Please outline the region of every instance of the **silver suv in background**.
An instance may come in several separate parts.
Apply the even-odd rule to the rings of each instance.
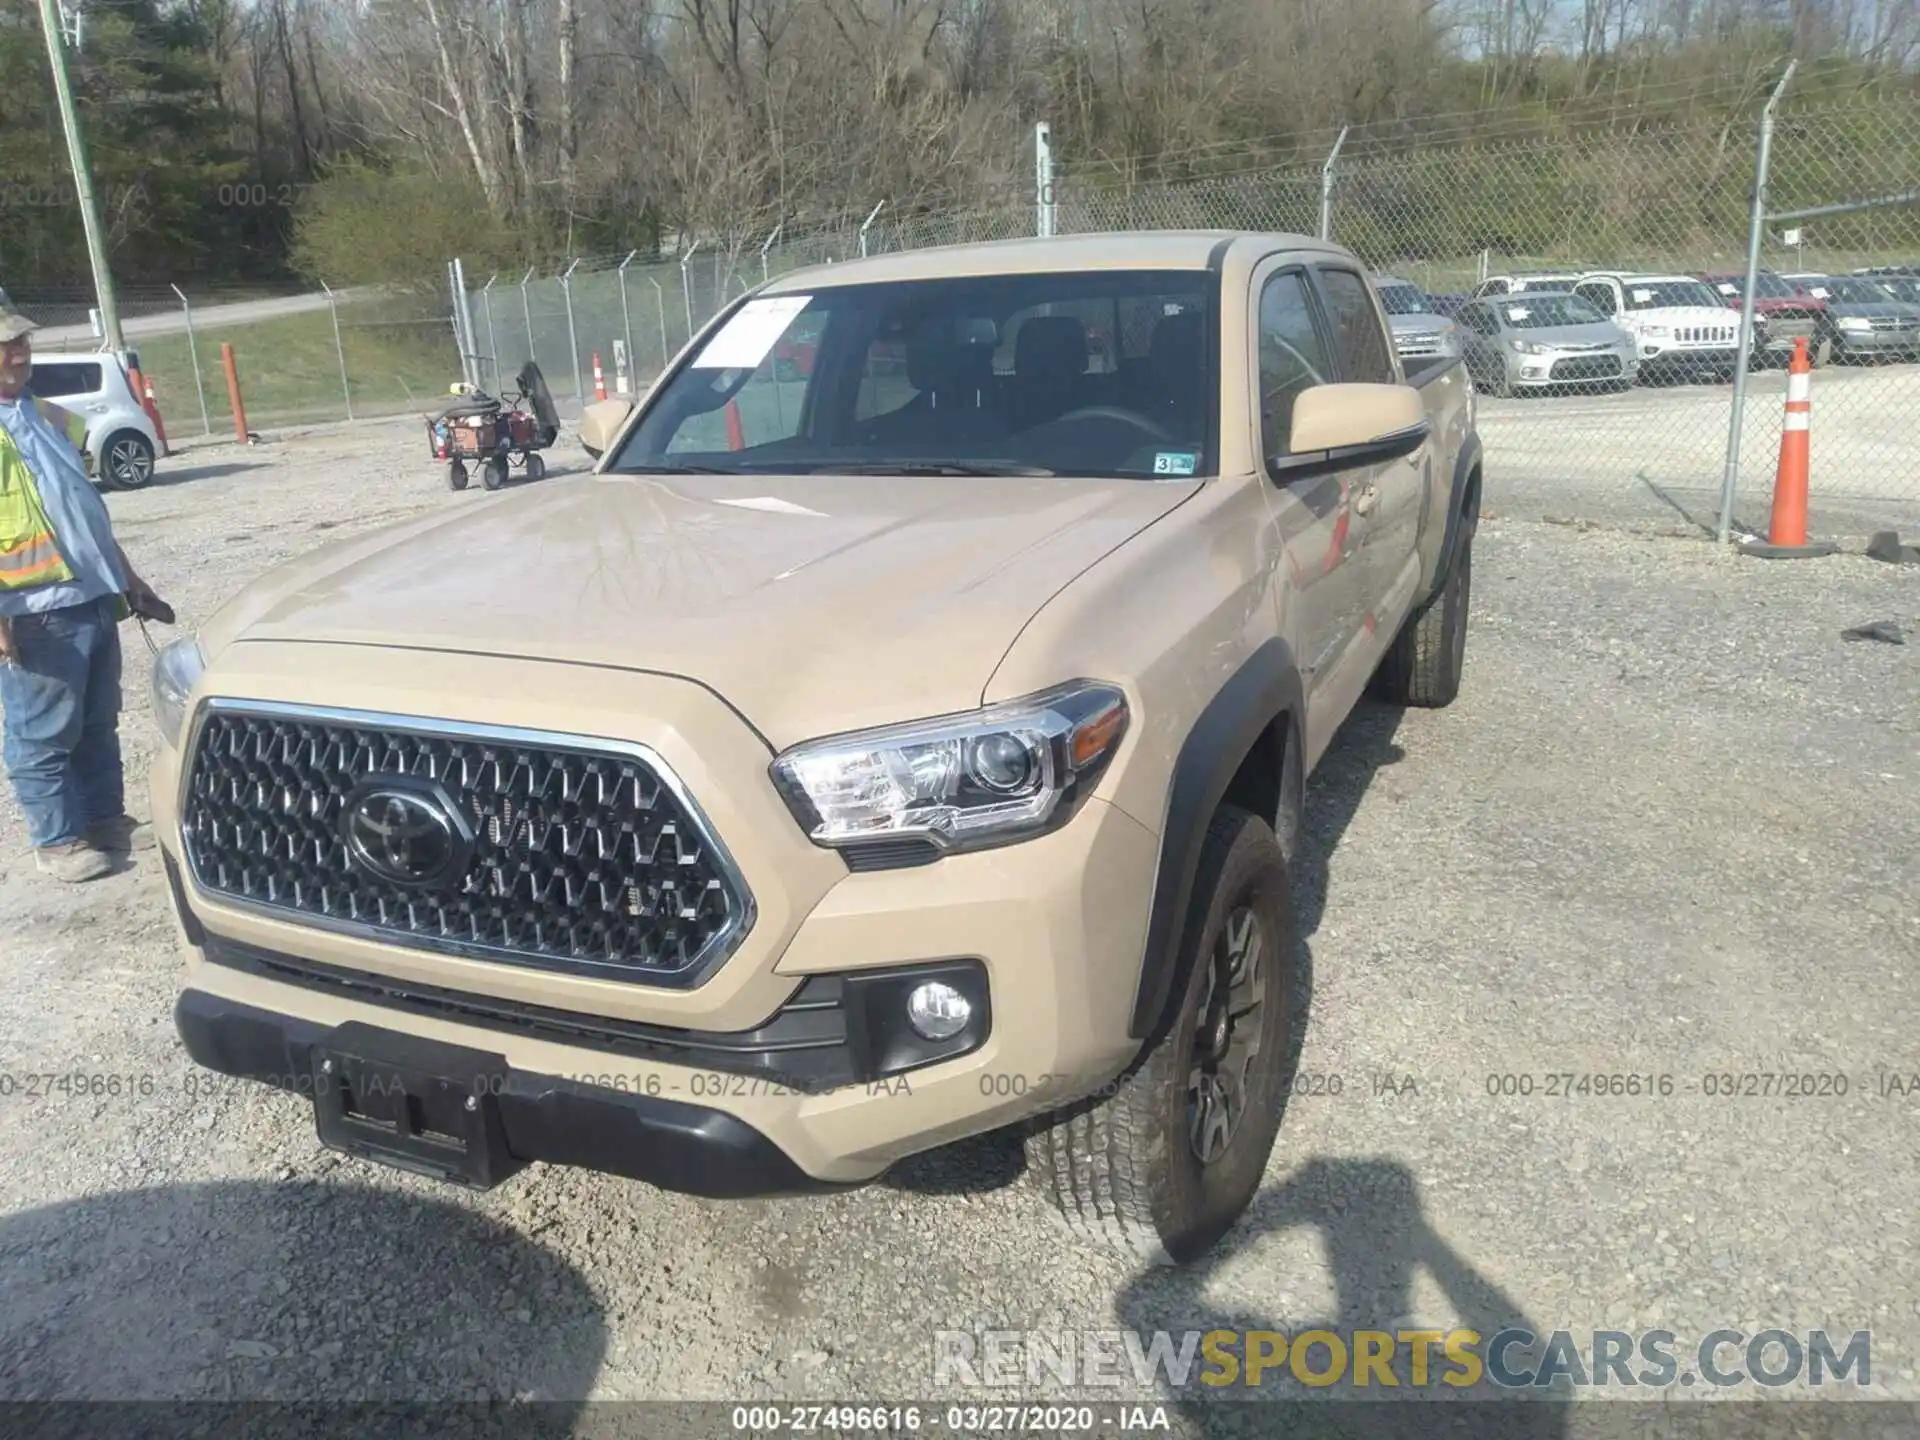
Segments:
[[[1407,281],[1384,275],[1374,275],[1371,281],[1387,313],[1395,350],[1404,361],[1459,357],[1463,352],[1461,330],[1454,320],[1437,312],[1429,298],[1420,288]]]
[[[159,445],[157,433],[141,402],[135,397],[129,377],[114,354],[105,352],[88,355],[47,358],[35,356],[27,388],[33,393],[82,418],[87,426],[86,455],[88,472],[106,489],[137,489],[146,486],[153,478]]]
[[[1885,278],[1851,275],[1808,278],[1800,281],[1808,294],[1824,303],[1826,323],[1834,360],[1841,362],[1890,357],[1897,360],[1920,360],[1920,304],[1908,303],[1899,298],[1900,291]]]
[[[1640,362],[1634,336],[1576,295],[1553,292],[1518,292],[1476,300],[1463,307],[1458,318],[1465,332],[1465,363],[1477,386],[1495,396],[1507,396],[1520,389],[1623,388],[1636,380]]]

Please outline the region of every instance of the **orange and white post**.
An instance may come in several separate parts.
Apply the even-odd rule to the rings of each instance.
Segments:
[[[594,382],[596,401],[605,401],[608,397],[605,385],[601,359],[598,352],[594,352],[592,357]]]
[[[1788,372],[1784,422],[1771,515],[1769,541],[1772,545],[1800,547],[1808,544],[1808,512],[1810,460],[1811,367],[1807,338],[1797,337]]]

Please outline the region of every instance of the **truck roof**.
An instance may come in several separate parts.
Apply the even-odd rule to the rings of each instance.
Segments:
[[[1071,270],[1163,269],[1205,271],[1213,251],[1223,243],[1257,245],[1262,249],[1307,249],[1345,256],[1344,249],[1302,234],[1218,230],[1100,232],[1049,237],[1029,237],[919,249],[809,267],[775,278],[761,293],[773,294],[865,283]]]

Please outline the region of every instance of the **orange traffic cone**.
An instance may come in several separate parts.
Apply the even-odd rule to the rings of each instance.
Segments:
[[[1768,558],[1794,558],[1834,554],[1838,546],[1827,542],[1808,541],[1808,512],[1810,467],[1811,359],[1806,336],[1795,337],[1795,348],[1788,370],[1784,419],[1767,543],[1748,543],[1746,551]]]
[[[145,407],[155,427],[163,456],[171,456],[170,447],[151,381],[143,376],[145,395]]]
[[[596,401],[605,401],[608,397],[605,386],[601,360],[599,353],[593,352],[593,372],[596,396]]]

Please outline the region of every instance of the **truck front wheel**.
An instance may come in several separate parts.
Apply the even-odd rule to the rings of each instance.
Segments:
[[[1175,1021],[1134,1066],[1090,1100],[1036,1121],[1027,1138],[1029,1167],[1077,1236],[1138,1259],[1179,1265],[1210,1250],[1249,1206],[1260,1185],[1280,1125],[1289,1029],[1288,1007],[1296,925],[1282,847],[1266,822],[1239,808],[1223,806],[1211,823],[1202,849],[1195,894],[1208,899],[1196,934],[1188,938],[1194,961]]]
[[[1427,708],[1445,707],[1457,697],[1463,674],[1470,594],[1471,555],[1474,515],[1467,514],[1460,521],[1465,528],[1440,593],[1406,621],[1382,659],[1371,687],[1377,698],[1396,704]]]

